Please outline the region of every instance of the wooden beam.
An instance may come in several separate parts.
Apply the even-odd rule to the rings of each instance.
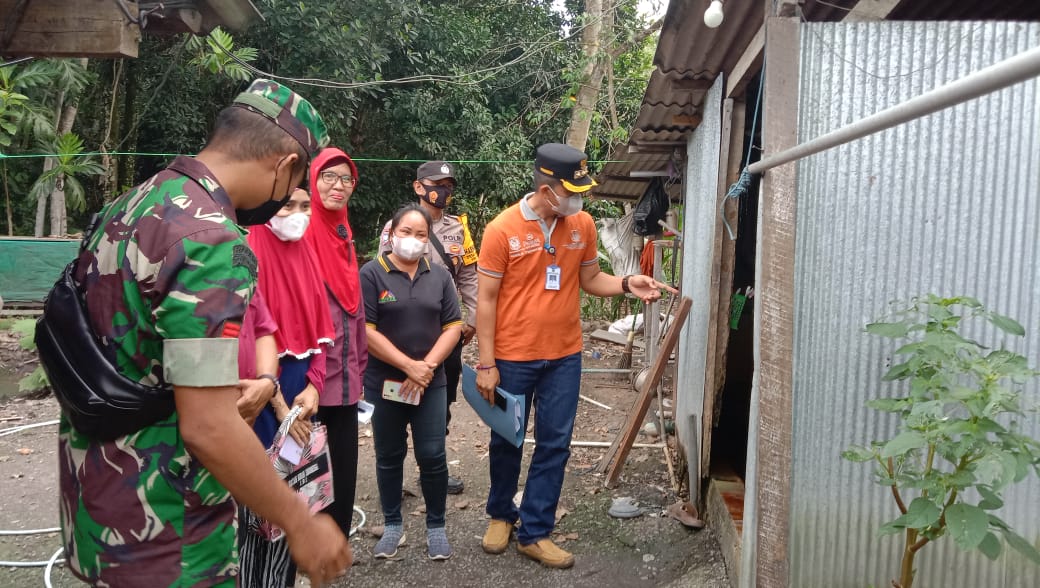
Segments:
[[[696,127],[702,120],[702,115],[698,114],[680,114],[672,117],[671,120],[672,125],[677,126],[683,126]]]
[[[700,472],[706,476],[709,471],[713,425],[715,421],[716,403],[725,380],[725,366],[726,348],[728,344],[730,295],[732,288],[735,242],[728,237],[720,215],[716,213],[709,297],[709,320],[707,336],[703,406],[701,413],[702,418],[698,428],[701,433]],[[723,104],[721,145],[716,211],[724,210],[731,227],[735,225],[737,204],[735,200],[725,198],[729,186],[735,179],[730,180],[734,166],[739,171],[742,152],[745,109],[742,102],[726,99]]]
[[[765,28],[763,24],[758,30],[730,73],[726,86],[726,98],[740,98],[739,93],[743,92],[751,78],[760,71],[762,62],[765,38]]]
[[[789,542],[792,460],[792,411],[794,312],[794,279],[796,215],[796,165],[792,163],[769,170],[762,178],[758,250],[759,264],[756,270],[756,326],[758,355],[756,359],[758,422],[749,424],[758,430],[755,450],[755,524],[752,530],[757,544],[753,583],[760,586],[785,586],[789,584]],[[797,18],[770,18],[766,22],[766,60],[762,138],[765,153],[777,153],[797,144],[797,112],[793,107],[798,101],[799,67],[799,22]]]
[[[679,334],[684,324],[692,304],[689,298],[683,297],[680,302],[674,319],[671,323],[644,382],[641,391],[628,415],[626,422],[617,437],[600,462],[597,471],[606,474],[605,486],[610,487],[616,486],[621,471],[652,401],[656,396],[656,389],[668,364],[668,360],[678,341]]]
[[[714,79],[702,79],[704,78],[688,79],[685,78],[681,79],[672,80],[671,86],[673,91],[706,91],[710,89],[714,82]]]
[[[841,21],[845,22],[872,21],[878,21],[885,20],[888,16],[899,4],[902,0],[859,0],[856,4],[846,15]]]
[[[25,6],[24,13],[13,34],[7,47],[0,47],[0,53],[6,57],[34,56],[39,57],[77,57],[104,58],[137,57],[141,31],[137,25],[131,24],[113,0],[79,0],[72,2],[61,0],[31,0]],[[6,31],[8,24],[6,17],[13,9],[18,0],[0,0],[0,25]],[[137,4],[130,0],[125,2],[136,19],[138,11]]]

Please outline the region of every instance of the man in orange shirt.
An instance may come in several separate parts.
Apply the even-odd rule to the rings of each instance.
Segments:
[[[520,522],[517,538],[519,551],[549,567],[568,568],[575,562],[572,555],[554,544],[550,538],[565,471],[580,388],[582,339],[579,288],[595,296],[613,296],[628,292],[648,302],[660,298],[660,288],[672,289],[644,275],[633,275],[620,278],[599,271],[596,229],[592,217],[582,210],[582,194],[596,184],[588,174],[586,154],[564,144],[546,144],[537,149],[534,171],[534,191],[496,217],[485,229],[478,264],[477,334],[480,364],[477,368],[477,386],[485,398],[492,403],[495,386],[526,397],[525,428],[532,404],[536,404],[535,448],[520,509],[512,503],[519,481],[522,451],[492,431],[489,450],[491,486],[485,512],[492,518],[482,543],[484,551],[494,554],[505,552],[516,521]]]

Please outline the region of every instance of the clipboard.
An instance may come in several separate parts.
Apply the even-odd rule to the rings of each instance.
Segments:
[[[510,442],[517,447],[521,447],[524,439],[524,418],[525,396],[511,394],[500,387],[496,388],[495,404],[491,405],[480,393],[476,385],[476,371],[468,365],[464,364],[462,368],[462,389],[465,398],[484,422],[496,433]]]

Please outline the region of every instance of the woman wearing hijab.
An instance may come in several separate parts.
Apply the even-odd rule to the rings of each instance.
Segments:
[[[267,370],[256,378],[267,378],[275,384],[269,403],[256,415],[253,427],[262,444],[269,448],[282,420],[287,416],[291,406],[302,406],[302,411],[288,433],[303,447],[310,438],[311,417],[316,414],[321,394],[325,386],[327,352],[334,336],[324,284],[310,245],[302,239],[309,223],[311,204],[306,190],[298,189],[268,223],[252,228],[247,239],[258,260],[258,287],[253,299],[260,304],[255,310],[252,301],[243,323],[240,355],[252,355],[246,326],[255,315],[255,336],[269,335],[270,341],[263,354],[260,339],[256,345],[256,370],[271,356],[275,358],[277,370]],[[259,534],[259,520],[247,513],[241,518],[240,541],[241,567],[239,581],[242,588],[278,588],[295,586],[296,570],[284,541],[270,542]]]
[[[347,206],[356,185],[358,176],[355,164],[345,152],[336,148],[326,148],[311,162],[310,175],[311,221],[304,238],[314,252],[326,290],[329,313],[335,334],[334,343],[326,358],[325,389],[319,400],[318,417],[327,427],[329,449],[332,466],[335,500],[326,511],[336,520],[345,535],[351,527],[357,471],[358,433],[357,406],[362,390],[362,378],[368,359],[364,311],[361,302],[358,266]]]
[[[330,317],[324,283],[311,247],[303,238],[311,217],[311,201],[305,190],[297,189],[279,212],[267,224],[254,228],[248,236],[249,245],[257,256],[259,269],[258,287],[278,328],[274,333],[279,361],[278,383],[280,391],[257,417],[254,428],[262,444],[269,447],[281,422],[295,403],[304,408],[290,433],[301,446],[307,442],[310,430],[309,419],[316,413],[326,380],[326,352],[335,335]]]

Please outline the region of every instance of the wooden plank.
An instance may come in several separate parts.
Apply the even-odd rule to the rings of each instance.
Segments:
[[[612,487],[616,485],[620,472],[629,453],[655,394],[656,388],[661,379],[668,364],[668,360],[678,341],[679,334],[692,305],[692,301],[684,296],[680,302],[674,319],[669,327],[656,357],[625,423],[614,442],[601,460],[597,470],[606,474],[605,486]]]
[[[595,339],[617,344],[624,346],[627,345],[627,335],[623,335],[603,329],[598,329],[589,335],[591,339]],[[633,348],[644,349],[644,344],[642,340],[638,338],[633,341]]]
[[[715,223],[711,278],[709,294],[709,318],[705,362],[704,398],[699,427],[701,434],[700,472],[705,477],[709,472],[711,441],[717,399],[725,378],[725,359],[728,340],[728,317],[732,285],[735,244],[727,235],[721,215],[717,214]],[[733,228],[735,221],[737,202],[725,198],[729,187],[735,180],[731,178],[731,168],[740,166],[743,143],[744,115],[743,103],[727,98],[723,104],[723,115],[720,142],[721,146],[716,210],[722,210]]]
[[[72,2],[61,0],[32,0],[27,3],[22,17],[7,47],[0,50],[7,57],[33,56],[44,57],[85,57],[102,58],[137,57],[140,38],[140,29],[137,25],[131,24],[113,0],[79,0]],[[0,0],[0,25],[5,32],[8,25],[7,15],[13,10],[17,0]],[[128,1],[127,5],[135,18],[138,11],[136,2]]]
[[[756,289],[758,323],[758,422],[750,425],[757,428],[755,495],[756,499],[755,538],[757,543],[754,584],[762,586],[786,586],[789,582],[788,554],[792,456],[792,367],[794,312],[794,280],[796,192],[796,165],[792,163],[772,169],[763,175],[761,196]],[[768,17],[767,23],[765,84],[763,110],[763,145],[765,153],[777,153],[797,143],[797,112],[793,107],[798,101],[799,66],[799,19]]]
[[[736,241],[729,238],[728,234],[723,236],[720,256],[720,282],[717,339],[716,343],[715,384],[713,410],[710,422],[706,421],[704,426],[713,429],[718,421],[720,404],[718,400],[725,387],[728,356],[728,346],[731,330],[729,324],[736,257]],[[733,111],[733,129],[731,133],[730,154],[728,159],[727,184],[732,185],[738,178],[743,165],[744,146],[743,142],[746,123],[746,104],[741,101],[735,101]],[[725,202],[724,215],[735,235],[739,229],[739,202],[731,199]]]
[[[764,53],[765,33],[764,23],[758,30],[730,73],[726,86],[726,98],[740,98],[739,94],[743,92],[749,80],[760,70]]]

